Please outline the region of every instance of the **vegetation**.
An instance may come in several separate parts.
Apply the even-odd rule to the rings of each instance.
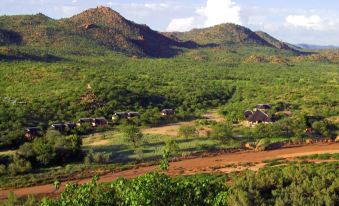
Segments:
[[[69,184],[58,200],[44,199],[42,205],[132,205],[337,205],[339,202],[338,192],[339,186],[336,176],[339,175],[337,168],[339,163],[323,163],[319,165],[303,163],[293,163],[287,166],[269,167],[258,172],[245,171],[242,176],[232,176],[233,185],[227,185],[227,176],[199,175],[184,177],[170,178],[164,174],[154,173],[147,174],[132,180],[121,179],[109,184],[97,184],[97,179],[95,178],[89,183],[82,186],[74,184]]]
[[[186,138],[191,137],[197,135],[197,130],[195,126],[193,125],[184,125],[179,128],[179,132],[178,135]]]
[[[162,34],[127,20],[109,8],[100,7],[86,11],[68,19],[54,20],[42,14],[27,16],[0,16],[0,153],[0,183],[2,187],[14,187],[39,183],[50,183],[56,180],[93,176],[93,171],[107,172],[119,168],[129,167],[141,161],[162,159],[161,169],[166,170],[171,157],[209,150],[239,147],[245,143],[254,142],[257,150],[266,150],[279,140],[301,140],[307,138],[335,138],[338,134],[338,73],[339,54],[336,50],[309,55],[296,51],[294,47],[279,41],[262,32],[255,33],[244,27],[229,24],[183,33]],[[98,185],[95,180],[84,186],[70,185],[59,200],[43,200],[44,205],[86,204],[93,205],[162,205],[166,203],[177,205],[307,205],[336,205],[338,198],[336,163],[316,165],[292,165],[275,169],[266,169],[256,174],[249,172],[242,177],[233,179],[235,185],[225,185],[225,177],[206,176],[170,178],[162,174],[151,174],[132,180],[120,180],[108,185]],[[198,119],[211,108],[218,108],[226,122],[199,120],[196,125],[181,126],[178,137],[143,134],[143,128],[159,126],[170,123]],[[141,117],[110,122],[106,127],[94,127],[89,124],[59,132],[50,128],[51,123],[76,122],[79,118],[104,117],[109,120],[115,112],[138,111]],[[269,103],[273,108],[266,112],[274,121],[270,124],[260,124],[250,127],[244,117],[244,110],[252,110],[258,103]],[[25,136],[25,127],[39,127],[42,132],[41,136],[31,140]],[[160,111],[167,108],[175,109],[176,115],[161,116]],[[174,57],[170,58],[149,58],[145,57]],[[185,194],[186,199],[177,197]],[[8,148],[15,152],[7,153]],[[288,174],[299,174],[292,177]]]

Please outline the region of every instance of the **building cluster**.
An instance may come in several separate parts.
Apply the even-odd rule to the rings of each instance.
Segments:
[[[103,127],[101,128],[107,127],[109,123],[107,119],[103,117],[99,117],[97,118],[80,118],[77,122],[73,122],[57,123],[51,125],[50,128],[55,130],[61,132],[69,131],[75,129],[76,127],[89,126],[94,127],[92,128]],[[112,122],[116,122],[120,120],[127,119],[139,118],[141,113],[137,112],[117,112],[112,115]],[[38,127],[28,127],[26,128],[25,129],[25,136],[26,140],[33,140],[34,138],[42,135],[42,130]],[[160,112],[161,116],[168,116],[175,115],[175,110],[173,109],[164,109]]]

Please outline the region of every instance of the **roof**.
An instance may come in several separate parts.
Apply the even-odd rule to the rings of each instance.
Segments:
[[[162,112],[174,112],[174,109],[163,109]]]
[[[161,111],[174,111],[174,109],[164,109]]]
[[[128,112],[128,114],[141,114],[138,112]]]
[[[92,120],[94,118],[81,118],[78,120],[84,121],[88,120]]]
[[[260,110],[258,110],[254,112],[253,115],[251,115],[248,119],[248,121],[253,122],[272,122],[271,118],[264,112]]]
[[[64,126],[65,126],[65,124],[59,123],[55,124],[50,125],[53,127]]]
[[[258,109],[271,109],[272,108],[270,104],[257,104],[256,107]]]
[[[126,115],[128,113],[126,112],[115,112],[114,115]]]
[[[100,118],[94,118],[94,120],[103,120],[107,121],[106,118],[102,117],[98,117]]]
[[[41,129],[37,127],[27,127],[26,130],[28,132],[30,132],[35,131],[33,132],[37,131],[40,131]]]
[[[252,116],[253,114],[253,112],[248,110],[244,112],[245,119],[246,118],[248,118]]]

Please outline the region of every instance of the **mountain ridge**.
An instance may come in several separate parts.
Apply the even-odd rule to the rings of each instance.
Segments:
[[[265,33],[256,33],[245,27],[233,24],[223,24],[208,28],[202,29],[195,29],[189,32],[183,33],[178,32],[168,33],[163,33],[153,30],[145,24],[138,24],[127,19],[117,12],[108,7],[100,6],[83,11],[69,18],[65,18],[57,20],[51,18],[41,13],[33,15],[0,16],[0,45],[27,45],[37,47],[41,47],[85,51],[94,48],[102,48],[134,56],[165,57],[171,57],[180,53],[185,49],[190,49],[228,43],[239,44],[253,44],[263,46],[274,47],[278,49],[294,50],[292,48]]]
[[[339,47],[339,45],[319,45],[311,44],[301,43],[299,44],[295,44],[298,46],[303,49],[317,50],[321,49],[319,50],[324,49],[338,49]]]
[[[239,25],[231,23],[225,23],[206,28],[193,29],[189,31],[185,32],[165,32],[164,34],[174,39],[186,41],[190,40],[196,42],[200,44],[214,45],[237,44],[254,44],[256,45],[273,47],[279,49],[297,51],[297,47],[295,47],[287,43],[280,41],[266,33],[262,31],[257,31],[255,32],[246,27]]]

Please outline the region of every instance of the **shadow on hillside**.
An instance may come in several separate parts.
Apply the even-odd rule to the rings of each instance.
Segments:
[[[19,33],[12,31],[8,30],[0,29],[0,46],[4,45],[17,44],[17,45],[22,43],[22,37]]]
[[[21,60],[25,60],[41,62],[45,62],[50,63],[57,62],[61,61],[66,60],[66,59],[52,55],[48,54],[48,55],[41,56],[26,54],[19,53],[21,54],[0,54],[0,61],[6,61]]]

